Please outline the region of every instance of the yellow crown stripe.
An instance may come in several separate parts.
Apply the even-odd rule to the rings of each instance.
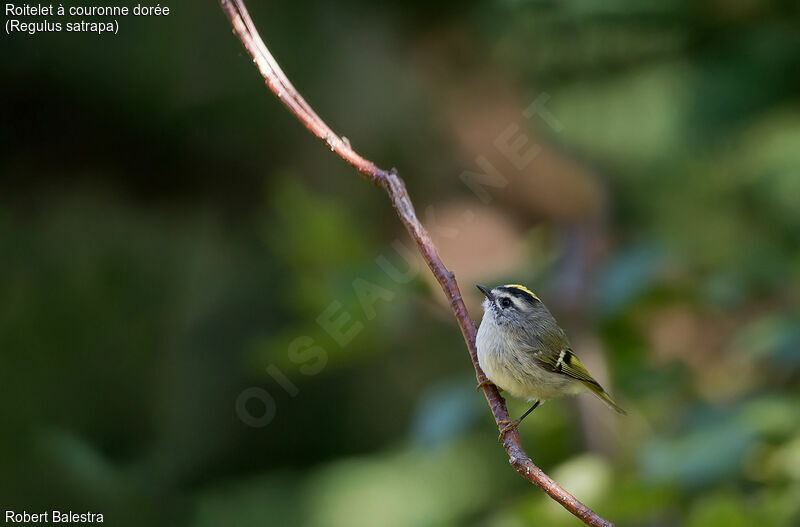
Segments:
[[[540,301],[539,297],[534,293],[530,290],[524,286],[519,284],[508,284],[503,286],[503,287],[508,288],[514,288],[522,291],[530,295],[537,300]]]

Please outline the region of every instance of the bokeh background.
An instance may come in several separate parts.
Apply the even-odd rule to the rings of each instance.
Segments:
[[[171,3],[168,18],[123,18],[119,35],[3,35],[0,195],[0,497],[3,509],[101,511],[109,525],[265,526],[577,526],[578,521],[509,469],[452,315],[424,266],[406,261],[409,242],[386,198],[307,133],[266,89],[215,1]],[[524,444],[536,462],[582,500],[621,526],[800,526],[800,13],[795,2],[744,0],[640,2],[497,0],[486,2],[346,2],[249,2],[254,19],[287,74],[320,114],[359,151],[382,166],[397,166],[478,321],[480,296],[472,284],[525,283],[538,292],[571,335],[575,350],[630,413],[621,418],[588,396],[547,403],[521,425]],[[490,163],[505,183],[476,193],[464,181]],[[526,163],[515,163],[496,146],[506,134],[526,136]],[[549,119],[521,113],[535,100],[545,105]],[[341,318],[346,339],[317,320]],[[512,415],[525,410],[524,402],[509,401]]]

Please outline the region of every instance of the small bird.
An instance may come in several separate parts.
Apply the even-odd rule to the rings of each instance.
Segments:
[[[518,419],[505,423],[500,436],[513,429],[543,401],[561,396],[589,391],[617,412],[625,414],[624,410],[617,405],[603,388],[589,373],[573,352],[568,338],[548,309],[532,291],[522,285],[509,284],[491,289],[478,285],[476,287],[487,297],[483,302],[484,315],[478,331],[476,341],[479,364],[491,382],[514,397],[526,399],[534,404]]]

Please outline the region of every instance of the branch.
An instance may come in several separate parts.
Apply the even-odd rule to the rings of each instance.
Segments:
[[[426,230],[418,219],[404,182],[394,169],[387,171],[380,168],[354,151],[348,141],[337,136],[305,101],[286,77],[260,37],[242,0],[220,0],[223,9],[233,27],[233,32],[241,41],[265,80],[268,87],[299,120],[315,135],[326,143],[329,148],[357,169],[362,177],[384,188],[400,218],[450,302],[470,355],[476,374],[499,430],[502,422],[508,422],[509,416],[504,400],[494,385],[489,382],[478,362],[475,340],[476,328],[469,316],[453,273],[446,268]],[[514,430],[504,435],[503,445],[509,457],[509,462],[520,475],[537,486],[586,524],[597,527],[613,527],[612,523],[602,518],[562,488],[533,463],[522,447],[519,433]]]

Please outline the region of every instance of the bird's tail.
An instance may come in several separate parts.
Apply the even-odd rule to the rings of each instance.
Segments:
[[[617,405],[606,391],[599,384],[595,383],[587,382],[582,383],[595,395],[600,399],[610,408],[623,415],[627,415],[627,412]]]

